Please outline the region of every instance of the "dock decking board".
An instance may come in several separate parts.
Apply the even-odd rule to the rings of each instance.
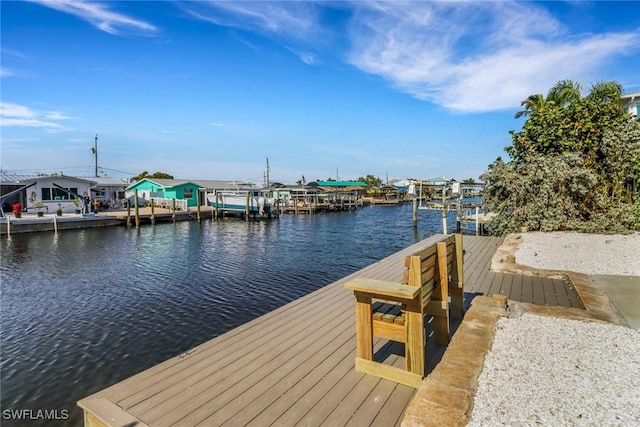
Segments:
[[[224,425],[228,426],[247,425],[257,426],[322,425],[373,425],[386,426],[399,425],[405,409],[415,392],[412,388],[354,371],[355,345],[355,323],[353,294],[343,288],[344,283],[354,277],[361,276],[386,280],[401,280],[404,256],[422,247],[418,243],[198,346],[182,355],[175,357],[80,401],[82,405],[102,396],[152,426]],[[501,238],[464,236],[464,250],[465,302],[467,306],[476,294],[502,293],[510,299],[541,304],[581,306],[573,288],[563,280],[489,272],[493,255],[502,242]],[[377,358],[395,366],[404,366],[403,347],[377,338],[373,347]],[[427,342],[427,373],[434,368],[445,349],[429,338]],[[429,318],[426,328],[429,337],[434,331]]]

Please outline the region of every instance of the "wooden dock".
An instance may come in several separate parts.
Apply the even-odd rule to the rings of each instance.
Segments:
[[[354,297],[343,285],[350,278],[360,276],[389,280],[400,280],[403,268],[403,257],[421,247],[418,243],[203,344],[80,401],[79,406],[85,410],[85,425],[214,426],[224,425],[281,426],[305,425],[310,426],[392,426],[400,424],[406,407],[415,393],[415,389],[354,371],[355,341]],[[491,260],[503,238],[464,236],[465,303],[469,304],[474,295],[500,293],[510,299],[553,305],[582,307],[575,291],[563,281],[489,272]],[[376,358],[397,366],[404,364],[401,347],[379,339],[375,344]],[[445,350],[428,339],[427,372],[431,371]]]

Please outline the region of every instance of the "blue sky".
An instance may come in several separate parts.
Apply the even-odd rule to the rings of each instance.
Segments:
[[[144,171],[162,171],[179,178],[263,181],[267,157],[272,181],[294,183],[304,175],[307,181],[330,178],[352,179],[369,174],[390,179],[442,177],[477,178],[511,141],[509,130],[520,130],[524,119],[514,119],[522,100],[531,94],[544,93],[559,80],[570,79],[581,83],[586,92],[596,82],[617,80],[627,92],[640,91],[640,2],[514,2],[510,1],[374,2],[280,2],[142,1],[92,2],[60,0],[49,1],[1,1],[1,168],[16,173],[55,172],[87,177],[93,173],[93,156],[89,150],[97,133],[100,173],[119,178]]]

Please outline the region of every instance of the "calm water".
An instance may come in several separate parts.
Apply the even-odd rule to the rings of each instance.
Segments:
[[[43,422],[39,425],[82,425],[82,413],[75,403],[80,399],[163,361],[353,272],[409,245],[441,231],[441,214],[437,211],[420,211],[418,228],[413,227],[411,205],[397,207],[372,207],[350,212],[311,216],[282,215],[278,220],[251,222],[238,220],[191,222],[145,226],[138,231],[121,227],[15,235],[1,239],[1,389],[2,425],[35,425],[39,423],[8,421],[4,415],[7,409],[20,409],[68,411],[70,417],[67,421]],[[455,226],[454,212],[447,219],[451,232]]]

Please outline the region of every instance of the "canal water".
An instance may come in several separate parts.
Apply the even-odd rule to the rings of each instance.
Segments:
[[[418,226],[413,226],[411,204],[394,207],[369,207],[357,211],[308,216],[285,215],[270,221],[248,222],[237,220],[168,223],[143,227],[139,230],[114,227],[5,236],[1,240],[0,348],[2,425],[82,425],[82,416],[77,401],[315,290],[442,230],[441,212],[420,210]],[[45,415],[36,411],[47,411],[59,419],[55,421],[15,421],[16,416],[36,417]],[[449,212],[448,223],[450,233],[455,229],[455,213]]]

